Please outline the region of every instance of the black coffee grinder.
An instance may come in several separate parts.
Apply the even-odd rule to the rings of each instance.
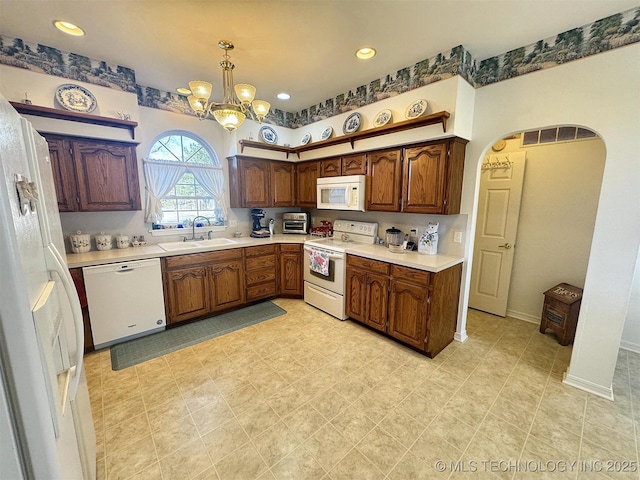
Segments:
[[[252,230],[250,236],[256,238],[265,238],[270,236],[270,233],[268,229],[262,225],[262,219],[265,218],[266,212],[261,209],[252,209],[250,212],[253,221]]]

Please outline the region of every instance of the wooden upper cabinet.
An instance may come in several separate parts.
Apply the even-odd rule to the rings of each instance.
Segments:
[[[320,177],[328,177],[352,175],[366,175],[366,153],[359,153],[351,155],[326,159],[320,161]]]
[[[308,162],[303,162],[296,165],[297,175],[297,205],[301,207],[317,208],[317,179],[319,176],[320,162],[316,161],[310,161]]]
[[[135,144],[113,141],[52,135],[46,135],[47,139],[60,211],[100,211],[141,210],[141,205]]]
[[[78,207],[75,172],[73,162],[66,160],[67,154],[65,147],[63,138],[47,138],[52,171],[54,178],[55,189],[57,198],[58,208],[60,212],[68,212],[77,211]]]
[[[404,149],[403,176],[402,211],[409,213],[448,214],[458,214],[460,210],[465,151],[467,141],[459,138],[455,138],[446,141],[418,146]]]
[[[403,198],[402,211],[410,213],[441,213],[444,199],[444,184],[446,168],[447,144],[436,144],[405,149],[403,176]]]
[[[342,164],[340,156],[335,158],[327,159],[320,161],[321,168],[320,177],[331,177],[338,176],[342,175]]]
[[[271,162],[270,166],[271,172],[271,187],[272,201],[271,205],[275,207],[288,207],[296,205],[295,176],[295,164],[282,162]]]
[[[296,191],[295,164],[290,162],[273,161],[261,159],[236,156],[229,158],[229,172],[230,206],[234,208],[250,208],[295,206]]]
[[[342,157],[342,175],[365,175],[367,168],[367,157],[366,153],[360,153]]]
[[[378,151],[372,152],[368,154],[368,164],[366,198],[366,210],[375,211],[386,211],[395,212],[400,211],[400,199],[402,174],[401,167],[401,149],[392,149],[394,150]]]
[[[270,164],[268,161],[243,159],[241,163],[240,172],[241,184],[242,206],[247,208],[262,207],[270,206],[270,180],[271,176]]]
[[[81,211],[141,210],[140,195],[137,171],[137,165],[134,147],[122,144],[87,141],[75,141],[73,145],[73,155],[77,178],[78,197]]]

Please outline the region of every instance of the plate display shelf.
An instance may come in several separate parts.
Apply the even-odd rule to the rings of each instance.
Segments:
[[[451,113],[444,111],[400,122],[388,124],[383,126],[327,139],[294,147],[287,147],[279,145],[271,145],[256,141],[243,139],[239,141],[242,154],[245,148],[253,148],[283,152],[286,154],[286,159],[291,154],[296,154],[300,159],[300,153],[303,152],[335,145],[346,143],[350,143],[352,150],[356,141],[359,140],[402,131],[429,125],[437,124],[441,124],[444,132],[446,132],[446,124]]]
[[[136,138],[134,129],[138,126],[137,122],[82,113],[65,110],[15,102],[9,103],[21,114],[64,120],[97,125],[124,129],[129,131],[132,139]]]

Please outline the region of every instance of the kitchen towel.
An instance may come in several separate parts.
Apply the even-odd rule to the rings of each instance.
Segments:
[[[309,251],[309,267],[311,271],[315,272],[324,276],[329,276],[329,256],[326,252],[311,248]]]

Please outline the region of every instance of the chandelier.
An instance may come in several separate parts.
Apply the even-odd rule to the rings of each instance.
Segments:
[[[260,100],[254,100],[256,88],[248,84],[233,84],[233,70],[235,66],[230,60],[229,51],[235,46],[230,42],[222,40],[217,44],[224,52],[223,59],[219,64],[222,68],[223,99],[221,103],[209,102],[212,90],[212,84],[204,81],[189,81],[189,89],[191,93],[188,97],[189,104],[199,119],[204,119],[210,113],[222,127],[231,132],[237,129],[244,121],[248,113],[253,120],[261,123],[268,113],[271,105],[267,102]]]

